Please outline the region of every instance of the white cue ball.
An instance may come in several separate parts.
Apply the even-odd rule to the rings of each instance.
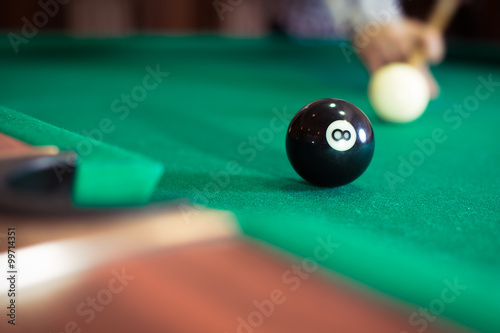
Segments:
[[[406,123],[414,120],[421,116],[426,109],[430,99],[430,90],[427,82],[423,74],[415,67],[411,65],[403,63],[394,63],[383,67],[374,73],[370,81],[368,94],[372,105],[379,117],[386,121],[398,123]]]

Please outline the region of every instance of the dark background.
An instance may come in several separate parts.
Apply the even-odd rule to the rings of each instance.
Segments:
[[[245,0],[228,15],[229,19],[220,20],[214,7],[213,0],[70,0],[68,4],[61,5],[58,13],[41,29],[49,31],[60,30],[72,33],[109,36],[139,32],[177,33],[181,32],[220,31],[225,33],[254,36],[266,34],[271,30],[272,22],[266,19],[261,0]],[[465,3],[457,15],[448,31],[449,35],[478,40],[489,40],[500,41],[500,0],[472,0]],[[39,0],[2,0],[0,7],[0,29],[7,31],[16,31],[24,25],[22,18],[25,17],[32,22],[33,15],[40,10]],[[434,1],[430,0],[411,1],[405,0],[402,5],[410,16],[425,18]],[[45,2],[57,0],[41,0]]]

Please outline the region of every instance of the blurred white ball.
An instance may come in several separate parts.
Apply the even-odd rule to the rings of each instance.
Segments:
[[[405,123],[410,122],[420,117],[427,108],[430,98],[430,92],[427,81],[421,71],[411,65],[403,63],[394,63],[383,67],[374,73],[370,81],[368,94],[372,105],[379,117],[386,121],[398,123]]]

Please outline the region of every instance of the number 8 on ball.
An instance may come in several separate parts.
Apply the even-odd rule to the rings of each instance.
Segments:
[[[374,152],[375,143],[373,131],[370,121],[362,111],[351,103],[343,100],[330,98],[316,101],[307,105],[298,112],[292,120],[288,129],[286,140],[286,148],[288,157],[292,166],[301,177],[313,184],[326,187],[333,187],[345,185],[353,181],[363,174],[371,162]]]

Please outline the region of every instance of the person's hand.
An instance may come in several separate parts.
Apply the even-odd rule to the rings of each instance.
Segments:
[[[383,66],[393,62],[406,62],[410,59],[416,48],[422,48],[427,58],[427,63],[434,64],[439,63],[444,58],[445,48],[442,34],[438,31],[430,27],[419,21],[408,19],[404,19],[392,24],[382,25],[376,34],[374,33],[370,34],[370,28],[358,30],[358,32],[354,37],[353,44],[359,51],[359,56],[371,74]],[[422,72],[427,79],[432,97],[435,98],[439,93],[439,86],[431,73],[427,64],[422,67]]]

